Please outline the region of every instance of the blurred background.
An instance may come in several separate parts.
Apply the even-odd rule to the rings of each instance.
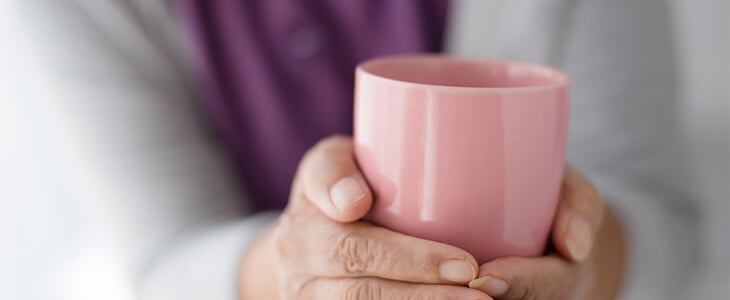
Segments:
[[[120,286],[117,269],[121,264],[109,249],[98,249],[104,234],[95,233],[95,228],[83,228],[94,239],[72,241],[80,236],[73,234],[82,225],[76,201],[65,201],[62,197],[74,197],[64,190],[64,179],[56,175],[49,161],[39,160],[38,150],[49,147],[43,124],[38,124],[34,115],[43,113],[44,107],[36,107],[32,101],[24,101],[24,90],[43,89],[43,86],[30,86],[18,79],[31,77],[34,70],[20,69],[13,64],[17,60],[27,60],[28,50],[15,47],[17,41],[28,38],[18,15],[6,5],[12,1],[0,1],[0,299],[55,299],[54,295],[69,295],[67,299],[97,299],[98,294],[114,294],[119,299],[132,299],[131,287]],[[686,138],[692,159],[693,184],[697,193],[708,202],[703,219],[703,272],[695,276],[696,282],[685,298],[704,299],[730,299],[730,0],[672,0],[678,24],[676,31],[683,71],[683,121]],[[95,276],[83,277],[92,272]]]

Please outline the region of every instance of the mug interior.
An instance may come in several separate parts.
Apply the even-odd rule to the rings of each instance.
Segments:
[[[414,55],[412,56],[397,56],[373,59],[360,65],[361,70],[374,76],[397,81],[428,85],[473,88],[515,88],[559,85],[567,82],[566,76],[557,70],[534,64],[510,61],[473,59],[460,58],[438,55]]]

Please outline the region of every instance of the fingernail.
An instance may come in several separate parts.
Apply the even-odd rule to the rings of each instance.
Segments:
[[[332,186],[330,190],[330,197],[332,202],[335,207],[339,209],[343,209],[347,207],[353,203],[361,199],[365,196],[365,191],[360,183],[356,178],[350,177],[346,177],[341,179]]]
[[[575,216],[570,222],[567,236],[566,245],[570,254],[575,260],[580,261],[586,258],[589,254],[592,246],[593,238],[593,232],[592,227],[583,217]]]
[[[489,295],[495,297],[504,294],[508,290],[509,286],[504,280],[497,278],[489,276],[485,276],[471,281],[468,283],[469,288],[481,290],[485,292]]]
[[[471,264],[464,260],[450,260],[441,264],[439,269],[440,273],[442,279],[453,282],[461,283],[465,283],[471,280],[475,277],[475,271]]]

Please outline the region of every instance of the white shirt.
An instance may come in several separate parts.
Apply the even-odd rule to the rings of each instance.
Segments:
[[[11,200],[9,212],[0,213],[17,227],[0,229],[4,241],[17,241],[22,247],[1,248],[0,281],[18,283],[6,287],[0,282],[0,298],[60,299],[234,299],[240,255],[261,227],[275,218],[276,212],[251,216],[245,205],[245,193],[235,180],[216,140],[203,122],[196,104],[186,40],[161,0],[81,0],[69,1],[18,0],[4,2],[0,17],[7,18],[2,38],[12,40],[0,52],[12,72],[3,73],[2,116],[10,126],[0,129],[3,139],[16,141],[4,149],[1,165],[13,165],[1,197]],[[483,1],[465,0],[455,3],[448,31],[451,53],[517,59],[553,65],[568,72],[572,82],[568,161],[591,178],[622,220],[630,247],[628,273],[622,293],[624,299],[671,299],[688,279],[696,259],[699,203],[689,192],[683,145],[677,125],[677,73],[670,16],[665,0],[601,0]],[[38,253],[29,261],[27,253]]]

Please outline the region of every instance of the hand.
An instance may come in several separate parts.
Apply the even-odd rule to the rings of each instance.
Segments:
[[[560,201],[553,227],[551,239],[555,250],[546,256],[531,258],[502,258],[491,261],[480,267],[479,278],[469,283],[470,287],[482,290],[497,299],[613,299],[617,293],[623,269],[624,255],[624,246],[620,228],[614,216],[608,210],[604,215],[604,208],[598,193],[588,180],[569,167],[565,171]]]
[[[293,186],[289,204],[273,229],[261,237],[245,257],[242,266],[242,298],[251,299],[492,299],[483,292],[467,288],[466,284],[475,277],[478,266],[474,257],[462,249],[444,244],[411,237],[359,221],[369,211],[372,201],[372,193],[354,161],[352,139],[345,137],[333,137],[324,140],[310,150],[300,164]]]

